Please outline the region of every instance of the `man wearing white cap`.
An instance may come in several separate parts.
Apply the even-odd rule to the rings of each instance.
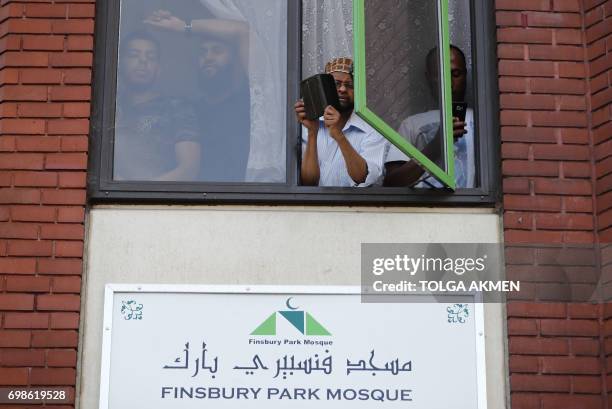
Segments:
[[[339,96],[340,111],[331,106],[326,107],[323,117],[313,121],[307,118],[303,101],[298,101],[295,105],[295,111],[299,122],[303,125],[301,179],[302,185],[315,186],[368,186],[381,183],[384,156],[386,144],[384,138],[362,119],[354,113],[353,63],[350,58],[334,58],[326,64],[325,72],[333,76]]]

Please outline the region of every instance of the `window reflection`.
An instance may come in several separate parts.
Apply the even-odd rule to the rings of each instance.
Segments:
[[[114,179],[119,180],[162,180],[179,181],[284,183],[286,178],[286,44],[286,2],[282,0],[199,0],[167,1],[153,0],[134,2],[123,0],[122,5],[116,117]],[[146,37],[153,52],[143,53],[139,67],[131,69],[136,52],[131,37],[134,30]]]
[[[216,36],[206,35],[198,38],[197,73],[199,96],[196,100],[197,114],[200,128],[202,131],[201,140],[204,147],[200,179],[208,181],[244,182],[250,149],[250,126],[251,122],[250,97],[246,58],[240,58],[240,50],[248,50],[248,37],[241,37],[236,40]]]
[[[125,38],[120,49],[119,79],[122,86],[118,91],[116,114],[115,143],[115,180],[144,180],[173,181],[192,180],[196,178],[200,164],[200,147],[195,116],[191,106],[183,100],[162,96],[156,88],[160,73],[160,59],[162,51],[156,39],[146,32],[135,32]]]

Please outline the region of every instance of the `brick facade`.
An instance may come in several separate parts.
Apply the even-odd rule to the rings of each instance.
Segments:
[[[591,111],[590,127],[594,156],[595,215],[601,254],[600,260],[602,273],[605,284],[609,287],[612,282],[612,1],[587,1],[585,5],[584,25],[585,29],[585,43],[587,51],[588,76],[589,84],[589,107]],[[606,359],[605,372],[605,387],[607,394],[611,396],[612,388],[612,305],[606,305],[603,317],[602,335],[603,341],[603,353]],[[608,398],[608,408],[612,406],[612,399]]]
[[[0,367],[0,385],[76,385],[76,374],[86,191],[85,192],[93,46],[94,0],[20,1],[2,0],[0,10]]]
[[[610,243],[610,163],[606,162],[612,151],[610,72],[611,63],[612,1],[594,0],[496,0],[501,120],[505,242],[508,246],[529,243],[528,247],[509,251],[507,262],[509,275],[534,277],[533,294],[537,300],[544,295],[543,287],[559,280],[560,272],[574,290],[588,281],[607,284],[610,280],[600,275],[602,264],[606,264],[606,243]],[[608,305],[514,302],[508,304],[509,366],[512,409],[580,408],[589,409],[612,407],[607,392],[612,389],[606,375],[612,372],[612,365],[606,363],[612,350],[608,337],[612,334],[612,312]],[[557,257],[563,252],[572,252],[561,270],[556,262],[548,266],[545,259],[546,245],[558,244]]]

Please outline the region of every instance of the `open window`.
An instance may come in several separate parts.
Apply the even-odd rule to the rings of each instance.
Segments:
[[[498,137],[495,78],[494,11],[487,0],[227,0],[146,0],[138,2],[110,0],[97,3],[95,68],[89,179],[89,196],[94,201],[135,201],[221,203],[424,204],[494,204],[498,197]],[[302,79],[322,71],[327,59],[351,55],[355,61],[355,111],[389,141],[388,150],[402,159],[394,162],[412,162],[422,169],[415,182],[364,187],[322,187],[300,186],[301,131],[293,109]],[[453,110],[462,101],[471,130],[470,138],[453,138]],[[453,76],[465,76],[465,94],[458,99],[453,93]],[[453,69],[451,44],[462,52],[463,68]],[[466,141],[462,150],[463,162],[457,160],[457,139]],[[405,130],[428,128],[427,139],[420,133]]]
[[[389,0],[354,0],[355,44],[356,112],[391,142],[391,158],[387,155],[386,162],[401,162],[416,161],[425,171],[451,189],[455,189],[455,164],[452,105],[450,42],[448,22],[448,0],[409,0],[399,3]],[[465,57],[461,65],[461,74],[465,77],[467,71]],[[473,144],[471,142],[472,151],[462,153],[466,156],[474,157]],[[476,169],[470,169],[472,175]],[[473,138],[473,132],[468,137]]]

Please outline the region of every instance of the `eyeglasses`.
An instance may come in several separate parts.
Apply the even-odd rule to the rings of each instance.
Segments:
[[[347,82],[335,81],[336,88],[339,89],[343,87],[343,86],[347,89],[353,89],[354,85],[352,82]]]

